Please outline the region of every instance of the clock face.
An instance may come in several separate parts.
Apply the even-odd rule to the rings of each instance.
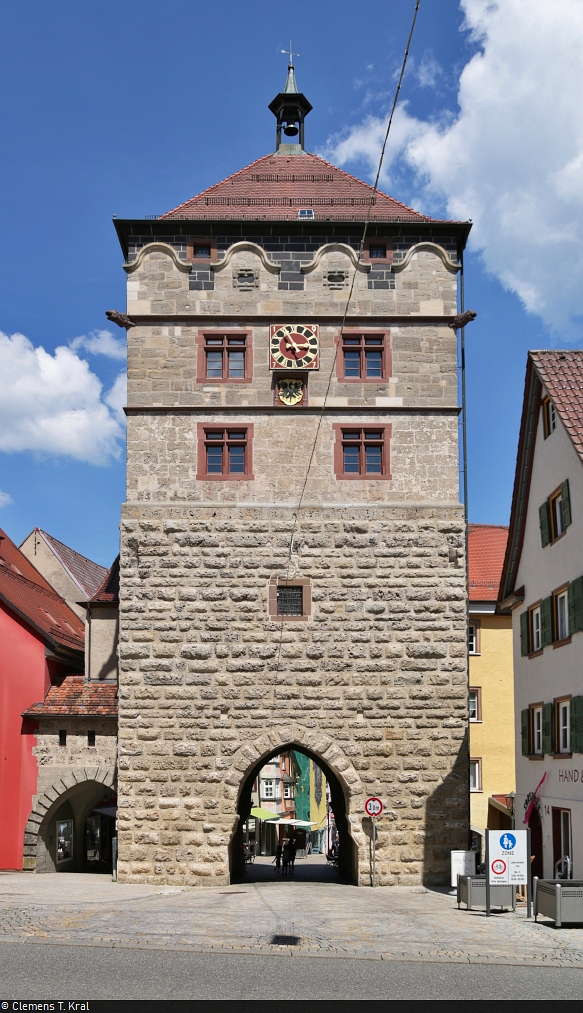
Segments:
[[[271,325],[270,332],[270,369],[293,369],[319,369],[318,354],[319,342],[317,325],[295,324]]]

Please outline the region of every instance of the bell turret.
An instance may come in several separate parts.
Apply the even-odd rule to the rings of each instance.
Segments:
[[[312,106],[302,93],[298,91],[294,67],[290,54],[287,78],[284,90],[275,97],[268,107],[276,117],[276,153],[287,154],[304,152],[304,117],[311,111]],[[299,143],[294,142],[282,141],[282,130],[286,139],[299,137]]]

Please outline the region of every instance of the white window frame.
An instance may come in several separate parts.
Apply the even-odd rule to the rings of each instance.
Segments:
[[[284,791],[283,795],[284,799],[288,800],[293,799],[294,795],[293,794],[293,785],[289,784],[284,784]]]
[[[551,532],[553,541],[557,539],[564,531],[562,507],[562,493],[559,492],[551,498],[550,503],[552,513],[551,524]]]
[[[470,758],[470,770],[469,774],[470,792],[482,792],[482,781],[481,758]]]
[[[572,861],[572,837],[571,814],[571,810],[562,808],[560,818],[561,856],[567,855]]]
[[[532,708],[532,738],[533,755],[542,755],[543,751],[542,744],[542,718],[543,710],[542,706],[536,706]]]
[[[481,692],[479,687],[474,687],[469,689],[469,721],[472,723],[481,723]],[[473,695],[475,698],[475,717],[472,717],[471,712],[471,699]]]
[[[563,640],[569,638],[569,620],[568,597],[568,591],[566,590],[556,595],[556,610],[557,632],[557,640]]]
[[[267,799],[276,799],[276,792],[275,779],[264,779],[261,781],[262,791],[262,798]]]
[[[549,434],[553,432],[556,428],[556,410],[553,402],[549,398],[548,405],[548,430]]]
[[[559,700],[557,704],[558,709],[557,722],[559,753],[571,753],[570,734],[570,699],[568,700]]]
[[[537,607],[530,610],[531,635],[532,639],[531,652],[533,653],[542,649],[541,622],[541,610],[539,605]]]
[[[470,621],[468,625],[468,653],[471,655],[479,655],[478,629],[478,625],[474,622]]]

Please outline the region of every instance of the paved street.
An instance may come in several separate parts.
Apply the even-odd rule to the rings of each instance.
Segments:
[[[0,998],[12,1000],[101,999],[294,1000],[437,999],[579,999],[583,990],[583,970],[500,965],[496,969],[483,965],[321,958],[296,959],[265,956],[171,951],[163,953],[136,950],[47,945],[33,947],[1,943],[0,948]]]
[[[524,909],[486,918],[482,911],[458,911],[454,896],[421,888],[359,889],[339,883],[321,859],[297,862],[295,879],[277,877],[269,859],[256,862],[244,883],[225,888],[201,890],[178,887],[114,884],[107,876],[2,874],[0,878],[0,988],[2,1000],[84,995],[89,998],[274,998],[313,998],[557,998],[578,998],[583,990],[583,928],[554,929],[551,922],[527,922]]]

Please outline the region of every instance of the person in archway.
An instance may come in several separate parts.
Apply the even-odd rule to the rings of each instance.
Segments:
[[[282,857],[282,850],[283,850],[281,842],[277,844],[274,862],[275,862],[275,870],[278,875],[280,873],[280,869]]]
[[[297,847],[296,843],[295,838],[291,838],[289,842],[289,851],[290,871],[293,876],[295,869],[295,862]]]

